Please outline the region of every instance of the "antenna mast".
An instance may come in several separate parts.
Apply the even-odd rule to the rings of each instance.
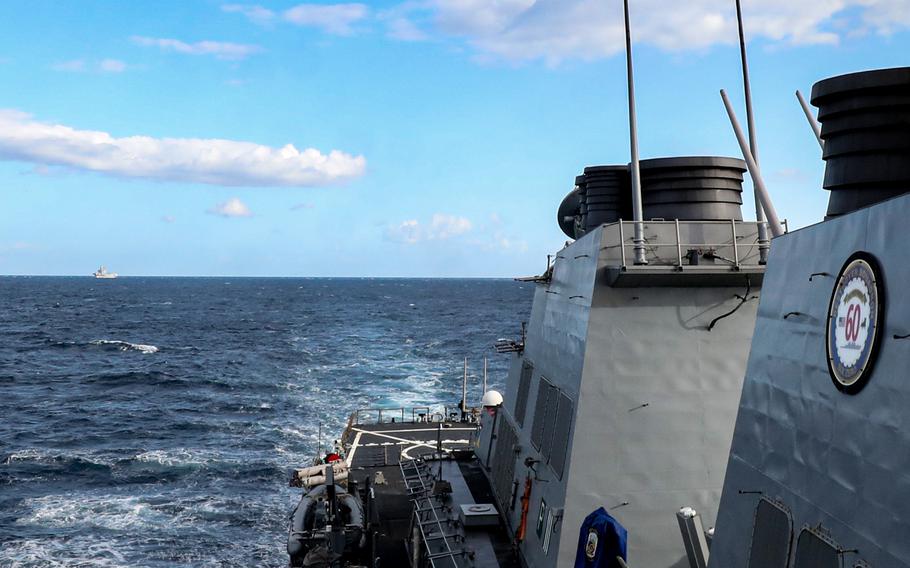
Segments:
[[[756,133],[752,104],[751,86],[747,58],[746,45],[741,5],[741,0],[735,0],[741,56],[744,93],[747,118],[747,125],[749,137],[749,144],[752,156],[757,164],[759,163]],[[761,203],[759,192],[753,178],[753,186],[756,220],[758,228],[760,263],[765,264],[767,259],[769,244],[765,213]]]
[[[630,132],[631,176],[634,231],[633,235],[634,253],[634,262],[638,265],[646,265],[643,231],[643,216],[637,133],[637,124],[635,104],[631,38],[629,8],[629,0],[624,0],[624,12],[626,47],[628,97]]]

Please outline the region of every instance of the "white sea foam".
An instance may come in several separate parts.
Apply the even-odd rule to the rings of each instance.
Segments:
[[[6,541],[0,549],[0,566],[31,566],[45,568],[57,568],[77,566],[108,568],[115,568],[132,566],[119,550],[120,546],[114,540],[104,540],[94,537],[56,538],[44,537],[37,539]]]
[[[25,462],[48,463],[55,462],[59,460],[80,460],[99,465],[105,465],[110,466],[114,464],[116,460],[112,458],[85,451],[73,450],[62,451],[58,450],[54,451],[34,448],[25,448],[13,452],[4,458],[2,464],[10,464],[16,462]]]
[[[27,512],[15,521],[21,525],[35,525],[56,528],[82,528],[89,526],[113,530],[131,530],[152,529],[173,524],[173,518],[156,510],[136,496],[120,496],[81,494],[70,493],[65,495],[50,495],[37,498],[26,499],[21,503]]]
[[[108,345],[117,346],[122,351],[138,351],[147,354],[155,353],[160,350],[157,346],[146,344],[139,344],[118,340],[111,340],[101,339],[91,341],[90,344],[95,345]]]
[[[219,458],[215,452],[184,448],[174,448],[166,450],[151,450],[138,454],[133,458],[137,461],[149,463],[154,463],[169,467],[182,466],[202,466]]]

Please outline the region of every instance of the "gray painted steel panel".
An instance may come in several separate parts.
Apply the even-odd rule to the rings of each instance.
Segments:
[[[598,287],[587,340],[599,348],[586,351],[585,373],[579,394],[575,433],[572,444],[563,527],[574,541],[584,516],[601,504],[629,530],[629,565],[659,568],[688,566],[675,515],[681,505],[696,509],[709,527],[715,520],[757,305],[757,301],[749,301],[709,332],[706,327],[713,318],[731,311],[738,303],[742,288],[650,288],[620,289]],[[559,565],[569,565],[574,552],[571,546],[560,547]]]
[[[532,568],[572,565],[580,523],[589,512],[602,505],[630,531],[630,566],[645,568],[685,566],[685,552],[674,514],[684,504],[696,508],[709,525],[715,517],[757,305],[752,299],[708,331],[709,321],[736,308],[743,290],[741,276],[736,286],[688,287],[694,278],[681,277],[677,286],[624,289],[608,286],[606,267],[620,265],[620,228],[617,224],[599,227],[557,254],[551,282],[537,287],[523,355],[514,357],[505,393],[518,392],[522,361],[534,361],[535,374],[545,376],[574,409],[574,420],[546,420],[554,437],[550,449],[566,449],[561,480],[556,474],[561,457],[551,451],[549,466],[535,466],[528,519],[532,525],[543,498],[558,516],[546,555],[540,538],[530,529],[520,548],[525,563]],[[682,243],[715,243],[721,255],[732,257],[733,234],[729,222],[679,224]],[[652,265],[676,263],[676,225],[644,223]],[[523,462],[528,457],[546,462],[545,456],[530,443],[535,421],[528,417],[517,433],[520,452],[511,456],[517,478],[526,479],[530,475]],[[736,237],[744,266],[755,265],[758,255],[754,225],[737,224]],[[529,390],[528,406],[545,417],[549,387]],[[514,529],[520,523],[520,507],[505,511],[507,523]],[[564,427],[568,442],[562,445],[555,436]],[[543,431],[534,435],[543,447]]]
[[[910,259],[906,245],[907,221],[910,216],[910,196],[904,196],[774,239],[737,421],[711,557],[711,568],[735,568],[745,566],[750,528],[756,497],[739,491],[757,491],[784,503],[790,509],[796,526],[822,526],[846,549],[859,549],[863,557],[875,567],[910,567],[910,397],[907,364],[910,342],[893,338],[910,333],[910,298],[904,293],[910,278]],[[846,259],[856,251],[866,251],[881,261],[885,295],[883,339],[871,377],[863,390],[853,396],[837,391],[828,372],[825,347],[827,314],[835,278]]]

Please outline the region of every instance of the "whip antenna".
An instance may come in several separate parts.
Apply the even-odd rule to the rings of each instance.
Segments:
[[[634,263],[640,265],[646,264],[643,231],[643,216],[637,132],[637,124],[635,104],[631,37],[629,7],[629,0],[624,0],[624,13],[626,48],[628,97],[630,130],[631,176],[634,231],[633,235],[634,253]]]
[[[749,143],[752,156],[757,164],[759,163],[756,130],[753,112],[751,89],[741,4],[741,0],[735,0],[738,26],[743,82]],[[764,264],[767,260],[769,244],[765,213],[763,209],[759,192],[753,178],[753,189],[756,220],[758,228],[760,263]]]

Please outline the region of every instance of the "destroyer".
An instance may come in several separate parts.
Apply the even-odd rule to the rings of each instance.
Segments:
[[[480,414],[463,406],[434,415],[428,409],[352,415],[343,441],[347,465],[366,505],[367,566],[569,566],[610,553],[604,566],[721,568],[910,567],[910,477],[906,474],[910,452],[910,386],[903,380],[910,305],[900,292],[910,273],[902,233],[910,210],[910,153],[906,109],[910,107],[910,67],[837,76],[814,85],[812,101],[818,106],[826,170],[824,187],[831,191],[827,221],[774,239],[766,275],[757,225],[736,220],[738,203],[703,198],[735,190],[742,163],[728,158],[674,158],[641,162],[643,205],[681,220],[644,222],[646,264],[634,264],[634,222],[614,220],[627,208],[626,166],[588,167],[560,207],[558,222],[576,240],[561,251],[538,283],[528,329],[518,341],[502,342],[497,348],[514,354],[505,399],[488,391]],[[601,527],[583,521],[591,512],[614,521],[629,544],[609,551]],[[700,530],[713,523],[722,485],[716,532]]]
[[[355,412],[340,442],[348,470],[349,494],[360,495],[364,505],[365,554],[350,562],[374,566],[518,566],[541,567],[570,566],[576,561],[604,559],[604,566],[624,562],[639,568],[666,568],[688,565],[687,552],[676,514],[681,505],[692,505],[709,524],[717,513],[769,245],[764,223],[742,221],[742,184],[747,162],[729,157],[696,156],[638,160],[631,75],[631,41],[627,33],[632,163],[586,167],[558,209],[558,224],[572,240],[538,278],[530,319],[519,340],[497,344],[512,357],[505,398],[492,391],[485,393],[482,409],[469,409],[464,395],[460,405],[435,414],[430,408]],[[337,538],[332,565],[345,565]],[[290,528],[289,551],[296,546],[296,529]],[[772,229],[780,230],[771,207]],[[327,529],[322,540],[334,542]]]
[[[530,321],[519,340],[498,343],[498,350],[513,354],[504,398],[489,390],[480,410],[461,405],[434,415],[430,408],[353,414],[342,440],[350,492],[364,500],[365,553],[355,561],[370,566],[589,566],[767,568],[910,566],[910,422],[905,417],[910,398],[902,350],[910,334],[910,304],[897,292],[910,275],[901,232],[910,214],[910,159],[910,67],[837,77],[815,84],[812,100],[818,107],[830,202],[826,222],[783,236],[755,165],[755,156],[727,106],[775,240],[772,249],[763,234],[764,224],[741,221],[740,198],[744,162],[724,157],[675,157],[638,162],[632,108],[632,164],[587,167],[558,209],[558,224],[574,241],[559,252],[537,283]]]

